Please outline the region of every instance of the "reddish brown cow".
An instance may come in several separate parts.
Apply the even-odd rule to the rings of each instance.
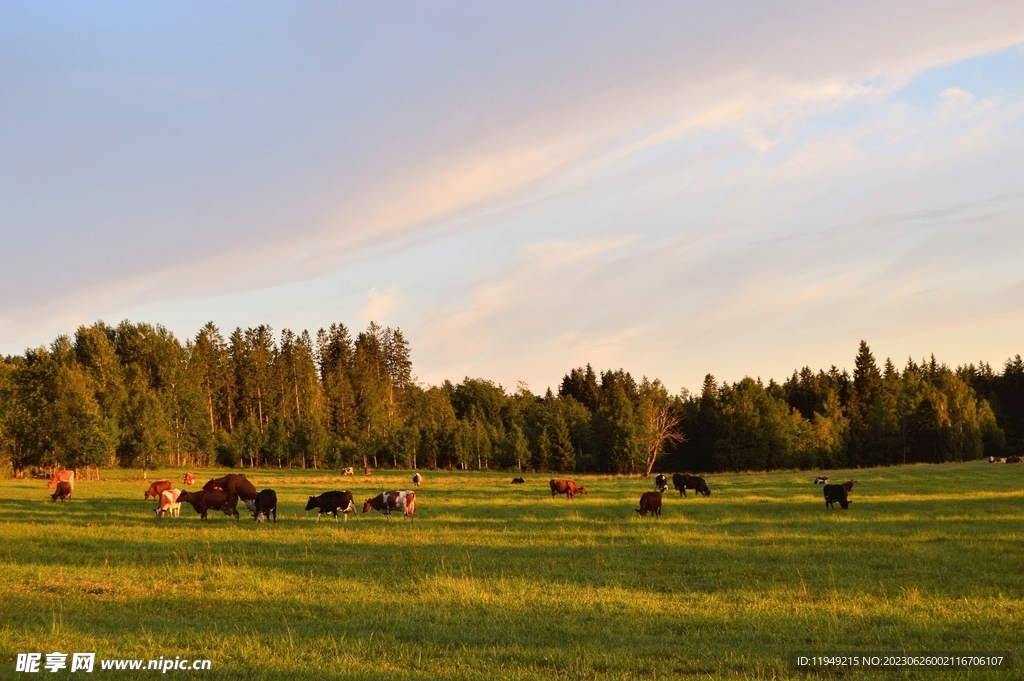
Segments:
[[[75,474],[73,470],[61,470],[54,473],[48,484],[47,489],[62,482],[68,482],[72,490],[73,490],[75,478]]]
[[[61,481],[57,483],[55,491],[51,496],[52,501],[61,500],[62,502],[70,498],[73,490],[69,481]]]
[[[409,490],[384,492],[371,499],[365,500],[362,512],[366,513],[370,510],[376,510],[387,516],[388,520],[392,520],[391,511],[403,511],[403,519],[408,518],[414,522],[416,493]]]
[[[144,499],[148,499],[151,497],[159,499],[163,491],[170,490],[173,486],[170,480],[163,479],[153,482],[145,493]]]
[[[553,498],[559,494],[567,494],[567,499],[572,500],[576,494],[580,494],[587,495],[586,489],[571,480],[561,479],[552,479],[549,484]]]
[[[657,491],[651,491],[643,494],[640,499],[640,508],[635,510],[643,517],[649,513],[653,516],[660,517],[661,513],[662,499],[662,493]]]
[[[184,481],[183,481],[185,485],[189,485],[194,484],[195,480],[195,475],[191,472],[187,472],[184,477]]]
[[[203,487],[204,490],[210,491],[219,489],[229,494],[235,494],[243,500],[254,500],[258,493],[253,484],[242,474],[229,474],[221,478],[209,480]]]
[[[191,504],[196,512],[200,514],[202,520],[207,520],[207,511],[211,509],[221,510],[227,515],[233,515],[237,522],[239,515],[236,508],[239,497],[236,493],[229,493],[219,489],[209,490],[205,489],[197,492],[182,491],[178,497],[178,503],[185,502]]]

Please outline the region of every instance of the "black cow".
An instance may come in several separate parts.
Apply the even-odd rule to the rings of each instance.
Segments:
[[[318,509],[317,521],[319,521],[321,514],[333,514],[335,521],[339,512],[343,513],[345,522],[347,522],[348,513],[355,511],[354,501],[352,493],[348,491],[330,491],[314,497],[310,496],[305,510],[309,511],[314,508]]]
[[[704,496],[710,496],[711,492],[704,479],[700,477],[677,473],[673,475],[673,484],[675,489],[679,492],[681,496],[686,496],[686,489],[692,489]]]
[[[667,480],[665,475],[659,473],[655,479],[655,487],[659,492],[664,493],[667,489]]]
[[[273,520],[276,524],[276,516],[277,496],[275,491],[271,489],[265,489],[258,492],[255,500],[245,500],[245,505],[252,514],[256,522],[262,522],[270,519],[273,515]]]
[[[847,490],[845,486],[840,484],[826,484],[823,489],[826,508],[832,511],[834,502],[839,502],[842,509],[847,509],[850,502],[847,496]]]
[[[525,479],[521,477],[517,477],[512,479],[511,484],[525,484]]]

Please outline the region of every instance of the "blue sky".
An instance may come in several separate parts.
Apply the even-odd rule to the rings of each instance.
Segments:
[[[18,353],[99,319],[159,322],[184,339],[210,319],[225,330],[259,324],[311,330],[339,321],[358,331],[371,319],[402,328],[411,340],[415,372],[426,384],[476,375],[541,391],[573,366],[619,367],[694,390],[707,372],[731,381],[746,375],[782,378],[797,366],[850,366],[860,338],[898,363],[933,352],[948,363],[1003,359],[1021,351],[1024,327],[1024,5],[1013,3],[864,2],[847,8],[808,3],[520,3],[60,4],[0,5],[0,353]]]

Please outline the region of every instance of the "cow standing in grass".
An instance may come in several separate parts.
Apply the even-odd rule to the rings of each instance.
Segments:
[[[178,498],[179,502],[189,503],[200,516],[202,520],[207,520],[208,509],[221,510],[227,515],[235,516],[236,521],[240,518],[237,509],[238,495],[234,493],[228,493],[220,489],[204,489],[197,492],[182,491]]]
[[[390,512],[394,511],[403,513],[403,521],[407,518],[413,522],[416,508],[416,492],[409,490],[384,492],[364,502],[362,512],[366,513],[370,510],[376,510],[386,516],[389,521],[393,520]]]
[[[72,490],[74,489],[75,477],[75,472],[72,470],[66,470],[55,471],[48,484],[47,489],[53,487],[61,482],[67,482]]]
[[[686,496],[686,489],[692,489],[697,493],[707,497],[710,496],[711,492],[704,479],[700,477],[677,473],[673,475],[673,483],[674,487],[680,494],[680,496]]]
[[[339,512],[343,513],[345,522],[347,522],[348,514],[354,511],[354,501],[352,493],[348,491],[329,491],[317,496],[310,496],[305,510],[308,511],[316,508],[318,511],[317,522],[322,514],[333,514],[335,521]]]
[[[667,477],[663,474],[659,473],[655,479],[655,487],[659,492],[663,493],[668,489],[667,482]]]
[[[662,493],[659,491],[651,491],[643,494],[640,499],[640,508],[635,510],[642,517],[646,516],[649,512],[653,517],[660,517],[662,504]]]
[[[564,479],[551,479],[549,482],[551,493],[553,498],[559,494],[566,494],[568,500],[572,500],[576,494],[587,495],[587,490],[573,481]]]
[[[833,504],[838,502],[843,510],[848,509],[850,501],[848,499],[848,492],[853,486],[853,480],[852,482],[841,484],[829,484],[825,485],[823,490],[826,508],[833,511]]]
[[[271,489],[260,490],[255,499],[243,501],[247,508],[253,515],[254,520],[257,522],[269,521],[272,515],[276,524],[276,516],[277,496],[275,491]]]
[[[144,494],[144,499],[154,498],[158,500],[163,492],[172,489],[173,486],[170,480],[165,479],[153,482],[149,487]]]
[[[157,517],[161,517],[163,514],[168,513],[173,517],[179,517],[181,503],[178,499],[182,491],[175,489],[164,490],[161,494],[158,508],[154,510]]]
[[[57,483],[55,491],[51,496],[52,501],[61,500],[62,502],[70,498],[73,490],[71,483],[65,480]]]

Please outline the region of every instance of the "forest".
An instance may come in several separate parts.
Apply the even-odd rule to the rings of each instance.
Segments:
[[[286,329],[276,336],[268,326],[235,330],[226,338],[212,322],[183,344],[163,326],[125,321],[115,327],[100,322],[18,356],[0,357],[0,458],[11,475],[57,466],[142,468],[210,466],[334,469],[349,466],[649,474],[653,469],[703,472],[787,469],[822,469],[968,460],[1024,450],[1024,363],[1019,355],[1006,361],[999,372],[986,362],[951,368],[935,360],[907,361],[901,370],[889,359],[879,365],[865,341],[857,350],[853,371],[799,369],[781,383],[748,377],[731,384],[707,375],[698,395],[685,389],[673,394],[657,379],[636,378],[623,369],[596,372],[590,365],[569,370],[554,393],[535,394],[521,383],[513,392],[483,377],[426,387],[414,379],[409,343],[401,331],[373,324],[353,337],[344,325],[298,334]]]

